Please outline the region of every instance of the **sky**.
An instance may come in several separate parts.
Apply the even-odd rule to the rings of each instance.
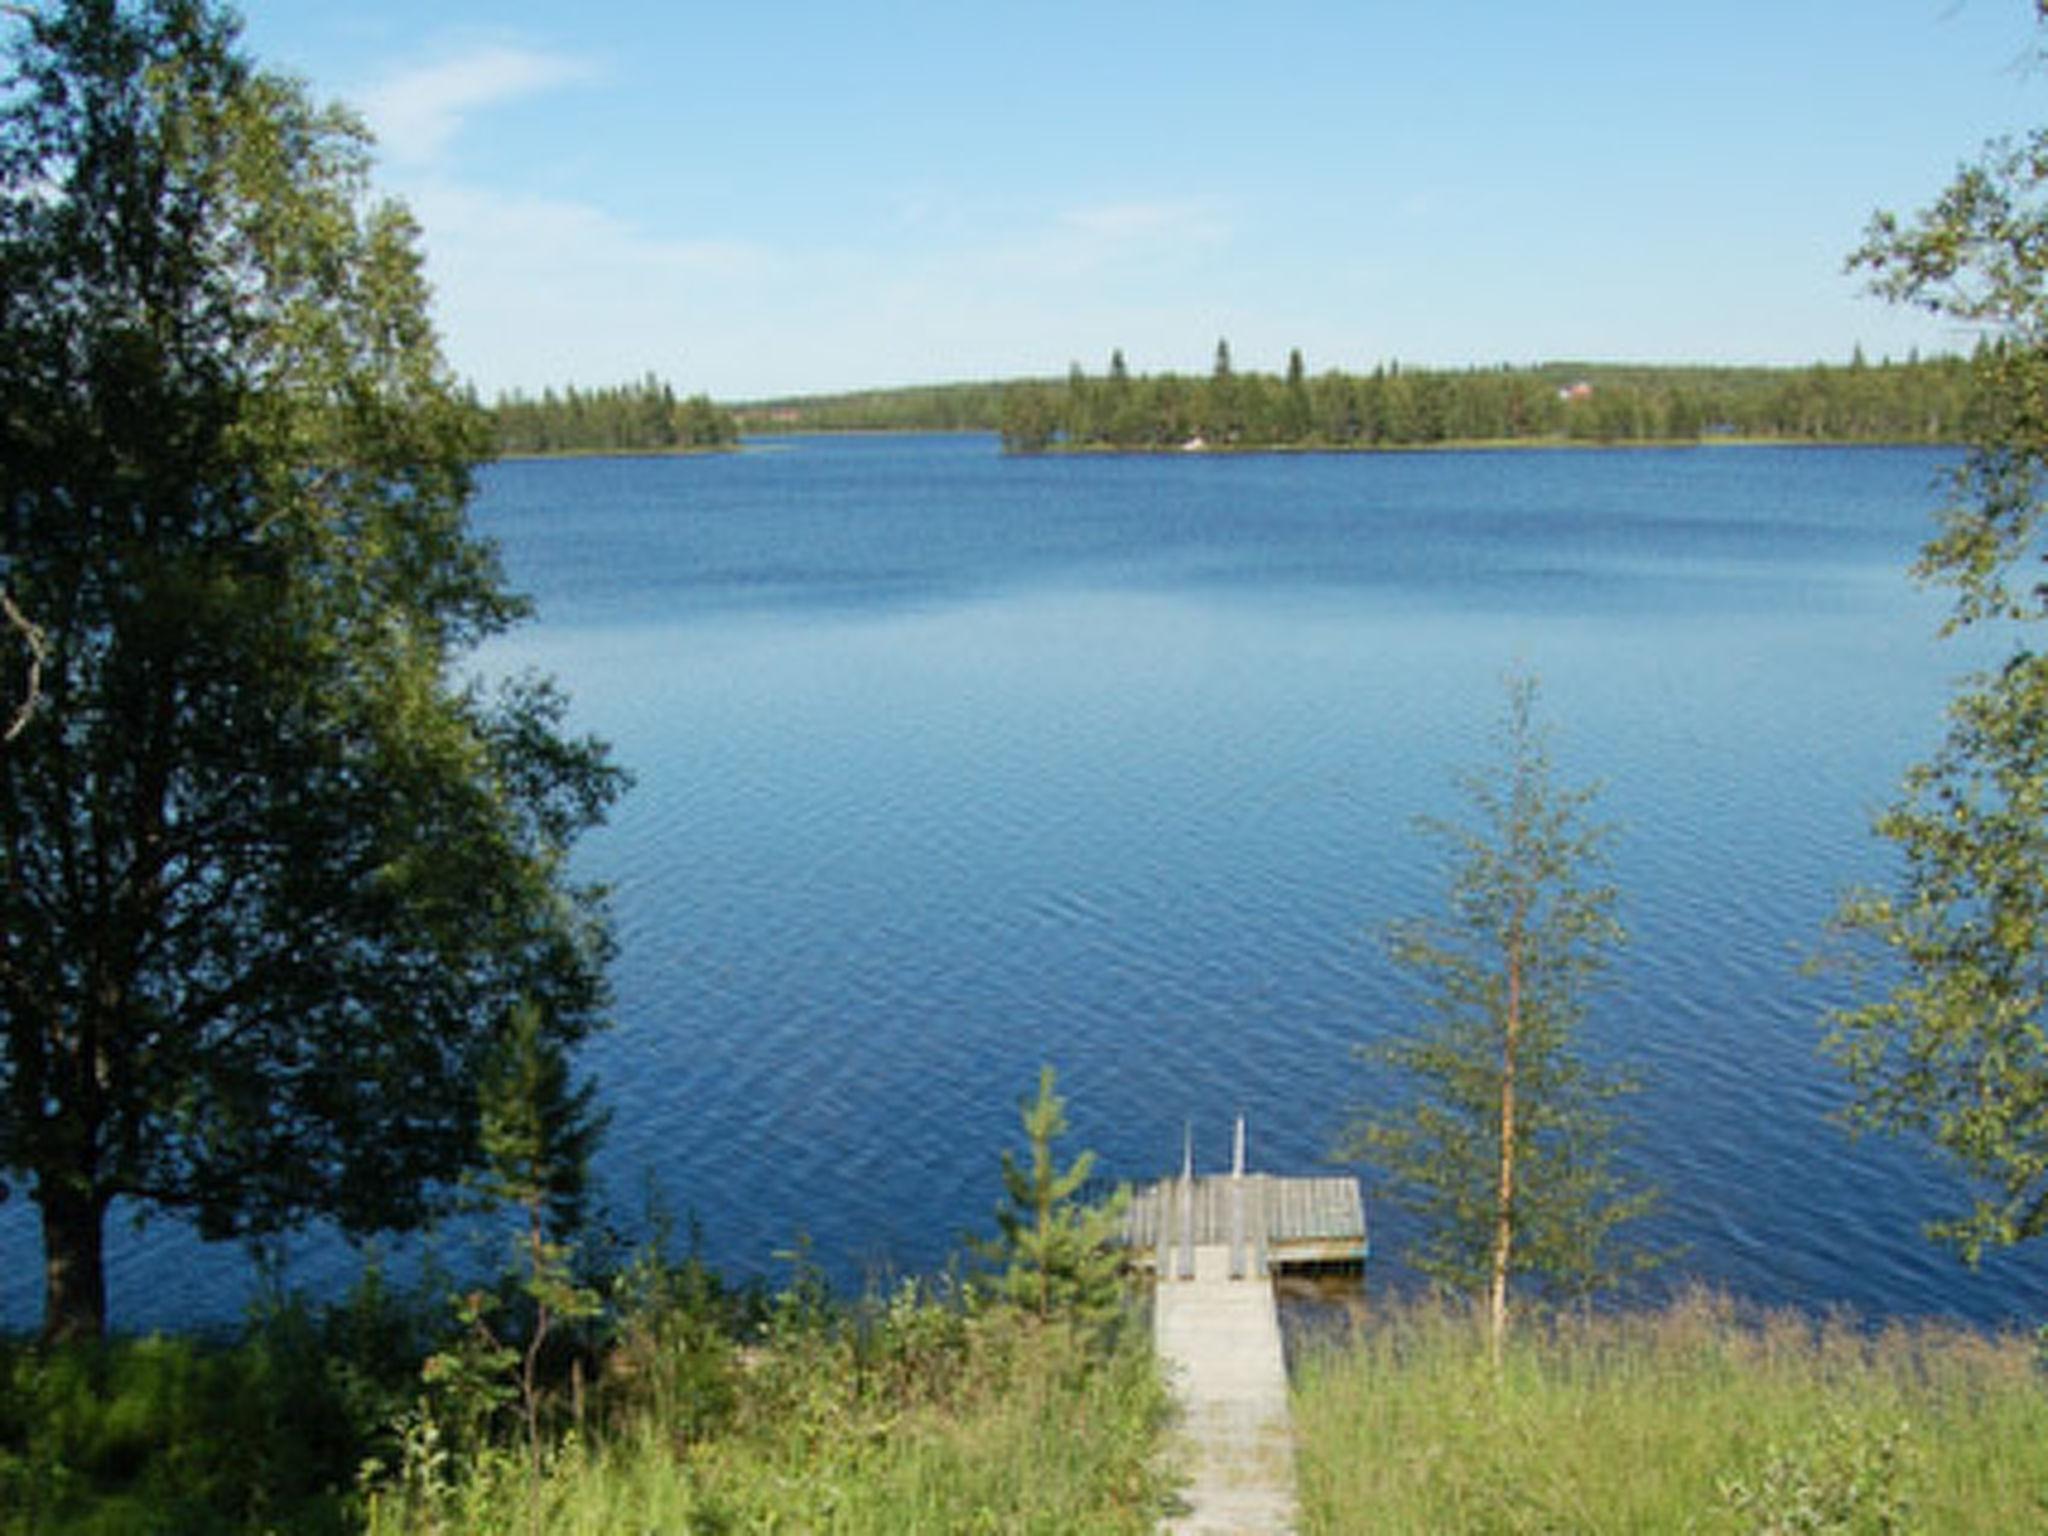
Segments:
[[[1577,360],[1797,364],[1968,347],[1971,338],[1871,297],[1843,264],[1874,210],[1923,208],[1988,139],[2048,121],[2048,69],[2027,0],[1552,0],[1009,1],[1005,4],[778,0],[244,0],[245,42],[256,59],[360,110],[378,137],[378,184],[418,216],[448,361],[487,394],[661,376],[682,391],[735,401],[866,387],[1101,371],[1118,348],[1136,372],[1205,372],[1221,338],[1240,369],[1279,370],[1298,346],[1312,371]]]

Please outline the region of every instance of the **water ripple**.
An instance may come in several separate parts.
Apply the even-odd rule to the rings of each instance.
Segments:
[[[1206,477],[1199,519],[1161,510],[1194,483],[1177,465],[1009,465],[969,444],[808,446],[702,472],[667,464],[494,470],[484,512],[516,577],[538,588],[544,622],[498,658],[555,671],[639,782],[582,863],[616,889],[618,1026],[586,1052],[614,1116],[598,1172],[629,1230],[650,1171],[674,1209],[699,1216],[707,1255],[740,1272],[771,1273],[801,1232],[837,1277],[942,1264],[966,1231],[991,1229],[1000,1153],[1042,1061],[1058,1064],[1075,1134],[1117,1176],[1172,1167],[1188,1125],[1208,1166],[1227,1158],[1229,1116],[1246,1111],[1261,1167],[1319,1169],[1358,1103],[1388,1091],[1354,1049],[1416,1020],[1415,989],[1387,957],[1387,923],[1443,910],[1441,859],[1413,819],[1461,810],[1448,775],[1484,757],[1505,669],[1540,671],[1566,775],[1603,780],[1630,943],[1589,1022],[1592,1049],[1646,1076],[1630,1164],[1667,1192],[1652,1235],[1686,1248],[1682,1268],[1758,1301],[2001,1318],[2048,1307],[2043,1261],[2023,1253],[1968,1276],[1919,1232],[1958,1190],[1911,1149],[1848,1140],[1830,1118],[1841,1091],[1816,1053],[1820,1016],[1842,983],[1799,970],[1842,886],[1885,873],[1868,819],[1931,736],[1953,661],[1928,646],[1928,611],[1892,579],[1919,535],[1925,456],[1574,455],[1233,465]],[[225,1310],[237,1267],[161,1226],[117,1245],[117,1305],[139,1324]],[[1396,1274],[1406,1218],[1378,1202],[1376,1249]],[[15,1262],[0,1307],[18,1321],[34,1308]],[[34,1243],[17,1208],[0,1225],[11,1254]]]

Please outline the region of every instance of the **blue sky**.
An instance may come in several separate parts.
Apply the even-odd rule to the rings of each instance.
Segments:
[[[1203,371],[1222,336],[1241,368],[1278,369],[1297,345],[1313,370],[1578,359],[1790,363],[1962,346],[1970,339],[1870,298],[1842,265],[1873,209],[1922,207],[1985,139],[2048,119],[2048,74],[2025,0],[1728,0],[1712,6],[1644,0],[1530,3],[1069,0],[887,4],[666,0],[268,0],[248,0],[246,41],[257,58],[363,110],[380,137],[380,182],[420,216],[449,360],[485,390],[618,382],[650,371],[719,399],[1100,368],[1119,346],[1135,371]]]

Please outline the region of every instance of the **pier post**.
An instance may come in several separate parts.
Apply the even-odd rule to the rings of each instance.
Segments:
[[[1190,1124],[1184,1128],[1184,1155],[1181,1179],[1180,1196],[1182,1206],[1181,1255],[1178,1278],[1192,1280],[1195,1275],[1195,1182],[1192,1154],[1192,1131]]]
[[[1271,1179],[1262,1175],[1252,1180],[1253,1221],[1253,1276],[1263,1279],[1270,1275],[1269,1243]]]
[[[1230,1190],[1229,1271],[1233,1280],[1246,1278],[1244,1165],[1245,1155],[1245,1124],[1243,1115],[1238,1115],[1235,1125],[1232,1176]]]

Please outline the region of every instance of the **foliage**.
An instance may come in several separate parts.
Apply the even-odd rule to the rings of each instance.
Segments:
[[[641,1315],[630,1368],[614,1354],[604,1377],[627,1376],[592,1431],[555,1441],[537,1478],[503,1454],[449,1455],[436,1445],[430,1475],[373,1478],[365,1493],[371,1532],[506,1531],[727,1530],[1147,1532],[1155,1528],[1168,1494],[1159,1454],[1168,1401],[1146,1342],[1137,1330],[1104,1337],[1005,1307],[972,1310],[908,1281],[885,1299],[850,1308],[834,1302],[806,1271],[773,1300],[752,1336],[688,1361],[644,1352],[657,1337],[695,1354],[732,1299],[708,1297],[686,1267],[669,1275],[692,1318]],[[674,1381],[719,1382],[677,1420],[658,1406]]]
[[[1060,430],[1059,401],[1049,388],[1024,383],[1007,390],[1003,397],[1000,421],[1000,433],[1005,450],[1032,454],[1050,447]]]
[[[1473,1355],[1466,1312],[1380,1297],[1357,1331],[1303,1352],[1293,1402],[1304,1532],[1572,1531],[1576,1533],[1818,1531],[1993,1533],[2040,1529],[2048,1510],[2048,1402],[2024,1334],[1990,1335],[1931,1323],[1874,1330],[1847,1319],[1741,1314],[1728,1301],[1694,1294],[1652,1311],[1564,1312],[1517,1330],[1498,1374]]]
[[[1970,364],[1955,357],[1869,365],[1859,355],[1845,366],[1792,369],[1625,366],[1571,363],[1448,371],[1384,364],[1365,374],[1332,371],[1310,377],[1297,349],[1281,377],[1233,368],[1226,343],[1218,343],[1218,365],[1209,376],[1132,375],[1117,352],[1105,377],[1091,378],[1076,365],[1063,386],[1018,383],[1004,390],[1000,425],[1011,451],[1078,450],[1161,451],[1197,444],[1211,450],[1395,448],[1478,442],[1692,442],[1723,437],[1840,442],[1936,442],[1957,440],[1963,431]]]
[[[1964,680],[1950,706],[1946,740],[1907,776],[1902,797],[1876,824],[1903,861],[1892,889],[1855,893],[1837,915],[1857,954],[1882,956],[1888,992],[1830,1016],[1828,1046],[1855,1086],[1852,1123],[1925,1139],[1980,1182],[1972,1207],[1933,1228],[1973,1262],[1986,1246],[2015,1243],[2048,1231],[2048,760],[2048,658],[2039,647],[2039,626],[2048,615],[2041,475],[2048,466],[2048,129],[2017,146],[1996,145],[1911,224],[1880,214],[1856,258],[1883,294],[1987,331],[1973,368],[1972,447],[1937,535],[1924,547],[1916,574],[1954,590],[1949,632],[1969,628],[2006,651],[2002,664]]]
[[[233,19],[204,0],[58,0],[0,15],[12,46],[0,117],[0,567],[11,599],[43,638],[38,709],[0,759],[0,1165],[30,1174],[43,1221],[48,1329],[96,1333],[106,1321],[100,1232],[114,1199],[190,1212],[208,1237],[261,1234],[321,1213],[358,1232],[415,1225],[478,1151],[474,1085],[518,1001],[534,1001],[563,1046],[599,1022],[607,942],[597,895],[567,882],[566,849],[620,788],[598,747],[564,736],[562,699],[531,679],[492,692],[469,680],[468,651],[526,612],[464,520],[485,423],[439,359],[411,219],[370,197],[362,129],[240,56]],[[25,691],[12,648],[6,699]]]
[[[418,1425],[423,1433],[452,1421],[462,1444],[476,1448],[499,1410],[517,1400],[523,1421],[530,1469],[538,1474],[542,1459],[543,1355],[558,1324],[586,1322],[602,1314],[602,1298],[576,1274],[573,1238],[583,1223],[588,1161],[606,1118],[593,1107],[594,1083],[572,1086],[567,1055],[544,1027],[539,1007],[522,1002],[484,1073],[479,1089],[481,1164],[470,1180],[484,1211],[508,1208],[519,1216],[521,1229],[514,1241],[514,1270],[523,1307],[515,1325],[523,1341],[492,1317],[499,1309],[488,1293],[474,1289],[456,1299],[459,1327],[454,1343],[426,1359],[421,1375],[442,1408],[439,1421]],[[432,1401],[422,1404],[421,1415],[433,1412]]]
[[[870,389],[834,395],[790,397],[748,402],[733,408],[742,427],[749,433],[860,431],[922,431],[931,432],[996,431],[1002,426],[1012,392],[1028,385],[1000,383],[967,383]]]
[[[265,1305],[238,1339],[226,1342],[155,1336],[63,1346],[0,1344],[0,1533],[289,1530],[315,1532],[351,1529],[351,1486],[362,1456],[410,1393],[431,1334],[418,1307],[386,1286],[373,1267],[348,1297],[318,1310],[287,1296]]]
[[[609,1116],[595,1106],[595,1083],[572,1083],[572,1069],[557,1032],[547,1028],[539,1005],[526,1001],[515,1006],[507,1029],[484,1069],[479,1086],[480,1161],[469,1182],[484,1208],[511,1207],[526,1219],[521,1256],[529,1255],[539,1238],[568,1239],[584,1225],[589,1161]]]
[[[1082,1330],[1007,1306],[975,1306],[950,1288],[906,1280],[886,1295],[850,1304],[836,1300],[806,1266],[776,1295],[728,1288],[694,1259],[672,1261],[650,1246],[602,1287],[608,1303],[582,1354],[590,1373],[589,1405],[570,1422],[548,1421],[537,1462],[516,1414],[516,1365],[473,1326],[494,1302],[488,1290],[446,1295],[392,1291],[373,1270],[350,1298],[320,1309],[292,1299],[273,1304],[235,1341],[168,1339],[0,1346],[0,1536],[133,1532],[385,1531],[456,1532],[773,1529],[1151,1531],[1170,1493],[1160,1453],[1169,1405],[1143,1330]],[[441,1361],[422,1397],[421,1359]]]
[[[1912,1529],[1910,1501],[1901,1490],[1909,1474],[1910,1430],[1904,1423],[1886,1432],[1832,1416],[1822,1431],[1792,1448],[1770,1447],[1755,1476],[1730,1478],[1720,1486],[1723,1500],[1757,1536],[1811,1536],[1842,1532],[1842,1536],[1894,1536]]]
[[[1537,366],[1435,370],[1387,362],[1364,372],[1333,370],[1311,375],[1297,348],[1280,377],[1233,367],[1224,375],[1133,374],[1119,349],[1099,377],[1075,365],[1065,378],[924,386],[747,402],[732,409],[747,433],[819,431],[996,431],[1014,452],[1179,450],[1198,435],[1209,449],[1371,449],[1466,443],[1695,442],[1725,438],[1818,442],[1953,442],[1963,435],[1970,363],[1956,356],[1785,368],[1547,363]]]
[[[1080,1198],[1094,1170],[1094,1153],[1083,1150],[1064,1171],[1058,1165],[1053,1143],[1068,1130],[1064,1100],[1056,1093],[1054,1069],[1042,1067],[1036,1099],[1020,1105],[1020,1116],[1029,1147],[1028,1167],[1005,1151],[1002,1168],[1007,1204],[997,1210],[999,1237],[983,1251],[1001,1267],[1001,1295],[1042,1318],[1063,1316],[1100,1323],[1116,1316],[1124,1303],[1121,1256],[1116,1244],[1125,1208],[1121,1197],[1093,1206]]]
[[[1413,1097],[1384,1099],[1362,1111],[1342,1150],[1375,1163],[1389,1176],[1391,1198],[1420,1214],[1426,1230],[1415,1267],[1451,1289],[1487,1299],[1496,1350],[1507,1325],[1511,1279],[1530,1278],[1557,1296],[1583,1296],[1643,1262],[1643,1256],[1616,1243],[1614,1228],[1645,1210],[1651,1196],[1630,1189],[1612,1163],[1618,1126],[1609,1105],[1633,1084],[1592,1068],[1578,1041],[1588,993],[1621,935],[1612,886],[1588,882],[1604,871],[1609,828],[1583,818],[1594,791],[1556,785],[1530,679],[1511,681],[1498,763],[1461,781],[1477,818],[1471,829],[1430,821],[1423,827],[1449,850],[1449,917],[1397,927],[1393,953],[1426,987],[1427,1022],[1361,1054],[1400,1075]]]
[[[498,397],[491,410],[497,450],[508,455],[592,452],[650,452],[728,448],[737,445],[739,428],[735,417],[700,395],[678,400],[672,387],[651,374],[637,383],[611,389],[546,391],[536,400],[516,392]]]

